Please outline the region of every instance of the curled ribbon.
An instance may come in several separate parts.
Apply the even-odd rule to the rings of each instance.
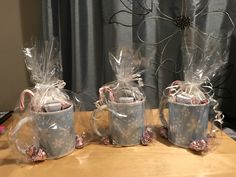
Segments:
[[[167,103],[167,99],[165,98],[172,98],[173,101],[177,101],[176,99],[176,95],[185,93],[189,96],[194,96],[189,98],[191,98],[191,102],[188,104],[205,104],[209,102],[213,103],[213,109],[215,113],[215,116],[213,120],[210,132],[210,135],[208,135],[207,139],[202,139],[193,141],[190,145],[190,148],[199,151],[203,151],[207,149],[208,147],[208,140],[210,136],[211,138],[215,136],[215,132],[219,130],[216,124],[217,123],[221,125],[223,122],[224,116],[221,111],[218,110],[219,102],[213,98],[214,96],[213,87],[209,80],[206,80],[203,84],[199,84],[188,82],[177,81],[179,80],[175,81],[168,87],[163,91],[164,98],[162,101],[162,105],[160,109],[160,117],[162,116],[163,118],[163,114],[161,110],[163,110],[163,104]],[[166,121],[162,121],[163,124],[166,129],[169,126],[164,122]]]
[[[215,99],[211,98],[211,100],[215,105],[214,104],[213,109],[215,113],[215,120],[214,118],[213,122],[215,126],[213,127],[212,125],[212,129],[211,131],[213,134],[214,136],[214,134],[217,130],[216,125],[218,122],[221,126],[223,123],[224,116],[222,112],[217,109],[219,105],[219,104]]]
[[[214,103],[213,109],[216,114],[215,116],[215,120],[214,121],[218,122],[222,125],[224,116],[221,111],[217,110],[217,108],[219,105],[218,101],[217,101],[213,98],[214,96],[213,85],[209,82],[211,81],[207,80],[202,84],[197,84],[189,82],[184,82],[177,80],[173,82],[172,83],[169,87],[167,87],[163,93],[165,97],[171,96],[174,99],[175,96],[180,93],[187,93],[190,95],[194,94],[197,99],[201,100],[201,103],[204,104],[206,103],[206,97],[212,102]],[[192,98],[191,104],[195,104],[194,102],[194,98]]]
[[[191,96],[191,104],[204,104],[208,102],[206,98],[207,97],[213,99],[212,97],[214,96],[213,91],[213,87],[211,83],[207,81],[203,84],[199,84],[188,82],[184,82],[177,80],[173,82],[172,83],[172,84],[164,90],[163,95],[166,97],[172,96],[171,97],[175,102],[176,100],[176,96],[181,93],[188,96]],[[206,91],[207,90],[209,91]]]

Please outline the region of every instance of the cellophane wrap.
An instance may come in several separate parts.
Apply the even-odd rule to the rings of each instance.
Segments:
[[[160,115],[161,121],[164,126],[161,130],[162,135],[175,145],[186,148],[189,148],[202,154],[210,150],[214,149],[219,142],[221,130],[221,125],[223,122],[223,115],[221,111],[219,111],[218,102],[214,97],[213,85],[211,83],[211,79],[215,77],[216,72],[220,72],[227,62],[228,52],[228,38],[216,37],[209,34],[205,34],[198,31],[189,29],[185,31],[185,36],[182,40],[182,48],[181,46],[183,61],[183,65],[184,81],[175,81],[168,87],[164,90],[160,108]],[[168,105],[169,111],[168,121],[166,121],[163,110],[167,104]]]
[[[114,52],[109,52],[109,58],[110,64],[116,76],[116,80],[110,83],[103,85],[99,90],[99,99],[96,103],[97,109],[93,112],[91,125],[104,144],[110,144],[121,147],[122,146],[131,146],[141,144],[146,145],[152,141],[153,134],[152,129],[148,125],[149,120],[152,119],[152,113],[148,106],[147,101],[142,89],[144,85],[141,75],[144,71],[144,67],[143,63],[146,63],[148,59],[141,55],[140,48],[135,49],[129,46],[125,47],[116,48]],[[108,120],[103,120],[106,114],[108,114]]]
[[[24,48],[25,62],[27,68],[31,75],[31,80],[35,85],[33,88],[25,89],[21,94],[15,110],[13,123],[9,135],[10,145],[14,152],[14,157],[20,161],[27,162],[36,162],[43,161],[47,159],[58,159],[73,152],[75,148],[82,148],[86,144],[89,137],[83,126],[80,122],[81,118],[79,112],[82,103],[81,102],[77,94],[69,90],[64,89],[65,83],[64,81],[60,79],[62,74],[62,67],[61,60],[59,56],[59,46],[56,39],[52,39],[44,42],[35,42],[31,48]]]

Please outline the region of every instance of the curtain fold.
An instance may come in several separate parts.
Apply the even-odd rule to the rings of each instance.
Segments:
[[[86,94],[91,96],[93,98],[97,98],[97,91],[100,86],[102,81],[103,67],[103,56],[102,50],[103,44],[102,23],[100,2],[91,0],[85,1],[80,1],[72,0],[71,3],[71,10],[72,42],[72,79],[77,82],[71,82],[71,86],[72,90],[81,91]]]

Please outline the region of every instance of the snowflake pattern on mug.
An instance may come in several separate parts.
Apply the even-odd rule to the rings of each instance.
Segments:
[[[197,131],[198,126],[199,122],[198,124],[199,121],[196,119],[198,118],[192,117],[189,122],[188,121],[186,125],[187,129],[186,128],[187,132],[190,132],[191,133],[195,131],[196,129]]]
[[[60,139],[54,139],[54,141],[52,143],[55,148],[61,148],[62,146],[63,144],[64,146],[64,141],[63,140],[59,138]]]
[[[173,143],[179,146],[186,147],[188,147],[189,143],[192,141],[200,138],[204,138],[205,135],[207,130],[208,121],[209,105],[196,106],[190,105],[178,104],[174,103],[170,103],[169,108],[169,124],[168,139]]]
[[[118,112],[122,112],[123,115],[127,116],[123,117],[113,114],[111,114],[110,121],[110,132],[113,144],[125,146],[137,144],[139,144],[143,133],[144,127],[144,102],[139,102],[141,103],[133,103],[129,104],[119,105],[120,106],[117,111]],[[126,109],[128,105],[129,109]]]
[[[188,143],[188,138],[183,134],[177,133],[179,134],[175,134],[177,135],[173,138],[174,142],[172,143],[177,142],[179,143],[177,144],[186,144],[187,141]]]

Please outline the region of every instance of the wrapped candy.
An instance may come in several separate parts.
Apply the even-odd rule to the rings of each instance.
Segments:
[[[227,38],[213,38],[212,36],[195,31],[191,31],[186,38],[183,39],[182,50],[184,73],[184,77],[185,81],[175,81],[168,87],[164,91],[160,106],[160,120],[164,126],[161,130],[161,135],[169,140],[169,141],[178,146],[191,149],[203,153],[211,149],[216,143],[217,132],[220,124],[221,126],[224,115],[218,109],[218,103],[214,98],[214,94],[213,87],[210,81],[215,75],[227,62]],[[169,109],[168,114],[168,120],[165,118],[164,109],[167,105]],[[211,119],[209,116],[213,109],[215,117]]]
[[[0,135],[4,134],[5,131],[5,127],[1,125],[0,126]]]
[[[43,43],[35,43],[32,48],[25,48],[23,51],[25,55],[25,63],[27,68],[31,74],[31,78],[35,85],[33,89],[26,89],[21,93],[19,102],[15,111],[15,120],[10,132],[10,141],[11,147],[19,156],[23,161],[30,162],[34,162],[43,161],[47,159],[55,159],[60,158],[73,152],[76,147],[79,148],[83,147],[84,141],[80,140],[85,136],[77,135],[76,137],[76,132],[74,128],[74,118],[78,111],[79,106],[81,105],[80,100],[78,95],[68,90],[63,89],[65,85],[64,81],[59,79],[62,73],[62,68],[61,61],[58,55],[59,51],[59,46],[55,39],[52,39]]]
[[[97,135],[101,137],[103,144],[112,144],[118,146],[129,146],[141,144],[146,145],[152,141],[152,131],[145,123],[147,115],[149,114],[149,118],[151,118],[150,113],[147,107],[146,97],[145,97],[141,88],[143,86],[143,82],[141,76],[142,71],[137,71],[140,67],[142,62],[142,58],[138,55],[139,51],[136,51],[132,48],[127,48],[123,47],[116,50],[116,53],[109,53],[109,60],[113,70],[115,73],[117,80],[103,86],[99,90],[99,99],[96,103],[97,108],[93,113],[91,122],[94,129]],[[99,127],[99,120],[102,116],[101,111],[108,110],[109,117],[108,124],[108,128],[104,127],[103,128]]]

